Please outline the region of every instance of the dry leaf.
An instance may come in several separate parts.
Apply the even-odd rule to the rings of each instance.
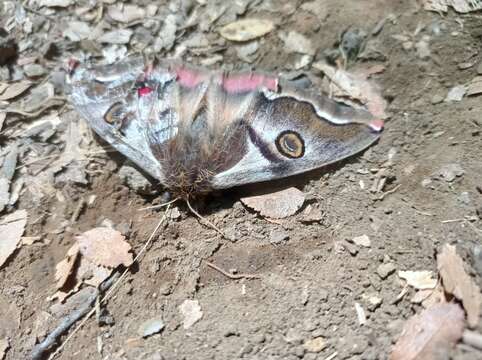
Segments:
[[[441,12],[447,12],[449,6],[453,7],[456,12],[462,13],[466,13],[482,9],[482,1],[478,0],[423,0],[424,8],[425,10]]]
[[[456,247],[446,243],[437,257],[437,265],[442,281],[443,286],[446,292],[453,295],[462,302],[462,304],[467,314],[467,319],[470,327],[474,327],[478,324],[480,312],[480,307],[482,300],[479,287],[475,283],[465,271],[463,260],[456,254]]]
[[[1,84],[0,82],[0,101],[4,101],[9,100],[16,97],[20,95],[30,88],[33,84],[29,81],[24,80],[22,81],[15,82],[8,84]]]
[[[408,285],[414,288],[419,290],[428,289],[434,289],[437,283],[436,279],[432,278],[433,273],[430,271],[399,271],[398,276],[406,281]]]
[[[374,116],[381,119],[385,119],[387,115],[385,111],[387,103],[376,88],[374,84],[367,80],[368,72],[363,73],[358,75],[352,74],[343,70],[335,68],[323,62],[318,62],[313,64],[313,67],[323,72],[331,81],[335,87],[332,94],[336,97],[347,98],[356,100],[365,105],[368,111]]]
[[[258,212],[263,216],[273,218],[285,218],[294,214],[302,207],[305,200],[305,194],[296,188],[289,188],[277,192],[254,196],[241,198],[241,201],[248,207],[253,209]]]
[[[133,261],[132,253],[130,253],[131,247],[124,239],[126,238],[118,231],[104,227],[98,227],[85,232],[77,237],[81,255],[95,264],[111,268],[114,268],[122,264],[125,266],[131,265]]]
[[[393,348],[389,358],[391,360],[431,360],[446,359],[446,355],[449,349],[453,347],[462,336],[464,325],[464,314],[459,305],[451,303],[438,304],[415,315],[406,322],[401,335]]]
[[[77,258],[79,254],[79,248],[78,244],[74,244],[68,251],[65,259],[64,259],[56,265],[55,281],[57,282],[56,287],[58,289],[62,288],[65,284],[70,275],[73,273],[74,266],[76,262]]]
[[[252,40],[256,38],[260,37],[270,32],[274,29],[274,25],[272,21],[264,19],[243,19],[231,23],[224,26],[220,29],[220,35],[228,40],[233,41],[242,42]]]
[[[39,2],[39,6],[42,7],[44,6],[49,7],[67,7],[73,4],[74,4],[75,0],[40,0]]]
[[[482,93],[482,76],[477,76],[468,84],[467,89],[467,95],[469,96],[478,95]]]
[[[303,35],[295,31],[291,31],[289,32],[281,32],[279,35],[280,39],[284,42],[284,45],[287,51],[292,53],[307,54],[313,56],[317,50],[313,46],[311,40]]]
[[[114,4],[116,5],[109,6],[107,10],[108,15],[114,20],[118,22],[125,23],[129,23],[138,20],[143,19],[146,15],[146,11],[138,6],[129,4]]]
[[[14,251],[17,247],[25,228],[27,221],[27,210],[18,210],[2,218],[0,222],[0,268]]]

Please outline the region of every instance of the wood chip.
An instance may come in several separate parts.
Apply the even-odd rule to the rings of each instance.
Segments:
[[[231,41],[242,42],[252,40],[260,37],[265,35],[270,32],[274,29],[274,24],[272,21],[265,19],[259,19],[247,18],[249,19],[244,19],[233,22],[222,27],[219,31],[220,35],[226,39]]]
[[[56,266],[55,281],[56,279],[56,288],[59,289],[63,287],[72,273],[79,253],[79,248],[78,244],[74,244],[68,251],[66,255],[66,258],[59,262]]]
[[[406,322],[401,335],[393,348],[389,358],[391,360],[439,360],[446,359],[446,355],[451,348],[457,343],[462,336],[464,325],[464,314],[459,305],[451,303],[438,304],[415,315]]]
[[[406,281],[408,285],[414,288],[419,290],[428,289],[434,289],[438,281],[432,277],[433,273],[430,271],[399,271],[398,276]]]
[[[241,198],[241,201],[248,207],[258,212],[263,216],[271,218],[285,218],[294,214],[302,207],[305,200],[305,196],[303,192],[295,188],[289,188],[277,192],[254,196]]]
[[[466,272],[464,268],[464,261],[457,255],[455,246],[449,244],[445,244],[442,249],[442,250],[437,256],[437,268],[442,279],[442,283],[446,293],[454,295],[457,299],[461,301],[464,308],[467,314],[468,323],[471,328],[476,327],[479,321],[480,307],[482,300],[479,288]]]
[[[114,268],[122,264],[127,267],[132,264],[133,260],[132,252],[130,254],[131,246],[125,241],[125,237],[118,231],[105,227],[98,227],[85,232],[76,238],[79,246],[81,255],[95,264],[111,268]]]
[[[0,221],[0,232],[1,236],[0,241],[0,268],[15,250],[19,243],[25,229],[27,222],[27,210],[18,210],[4,217]]]

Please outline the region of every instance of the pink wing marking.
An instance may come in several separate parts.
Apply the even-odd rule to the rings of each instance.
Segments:
[[[183,86],[189,88],[194,88],[200,83],[206,80],[207,76],[203,73],[191,70],[184,67],[178,67],[180,68],[175,69],[175,74],[176,72],[177,79],[181,86]]]
[[[241,74],[237,75],[223,76],[222,81],[223,88],[229,93],[237,93],[242,92],[253,91],[257,89],[262,87],[266,88],[270,90],[276,91],[278,86],[278,79],[275,77],[270,77],[258,74],[251,73],[247,74]]]
[[[376,119],[371,121],[370,121],[368,125],[375,131],[378,132],[382,131],[384,127],[384,121],[380,119]]]

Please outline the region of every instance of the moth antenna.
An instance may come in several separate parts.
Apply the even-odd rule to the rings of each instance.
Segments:
[[[163,207],[166,206],[170,205],[176,202],[181,198],[179,197],[176,198],[170,201],[166,202],[162,204],[150,206],[138,209],[137,211],[141,211],[153,209],[158,209]]]
[[[210,227],[216,231],[223,237],[226,239],[229,239],[218,227],[208,220],[202,216],[192,207],[190,203],[189,198],[186,198],[186,202],[188,207],[193,214],[199,218],[201,223],[203,223],[209,227]]]
[[[152,242],[157,232],[161,226],[167,218],[167,215],[170,209],[170,204],[168,204],[165,212],[161,219],[139,252],[134,259],[131,265],[125,269],[115,283],[111,286],[103,297],[99,300],[99,304],[101,304],[108,300],[113,295],[114,291],[125,277],[131,268],[134,263],[141,257]],[[58,355],[68,342],[82,327],[96,311],[96,307],[94,306],[87,314],[84,318],[70,334],[66,338],[60,345],[48,358],[50,360],[54,359]]]

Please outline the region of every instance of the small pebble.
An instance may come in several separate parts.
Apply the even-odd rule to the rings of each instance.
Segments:
[[[287,231],[283,230],[279,230],[275,229],[276,230],[271,231],[270,236],[270,243],[275,244],[280,244],[285,241],[289,239],[289,234]]]
[[[29,64],[24,66],[24,70],[25,74],[29,77],[39,77],[45,74],[46,73],[46,69],[42,66],[38,64]]]
[[[307,352],[316,353],[318,353],[322,351],[327,345],[326,340],[322,337],[316,337],[318,338],[311,339],[306,341],[303,345]]]
[[[380,277],[381,279],[385,279],[390,275],[395,272],[396,268],[395,264],[391,263],[386,263],[379,265],[377,269],[377,273]]]
[[[435,94],[432,98],[431,100],[431,104],[435,105],[443,102],[444,100],[444,96],[443,96],[439,94]]]
[[[144,338],[155,334],[160,332],[165,326],[164,322],[163,321],[160,317],[155,317],[157,318],[153,318],[146,321],[141,324],[138,330],[138,335]]]
[[[371,243],[370,239],[368,235],[364,234],[365,235],[358,236],[353,238],[353,241],[356,245],[364,247],[370,247],[371,245]]]

